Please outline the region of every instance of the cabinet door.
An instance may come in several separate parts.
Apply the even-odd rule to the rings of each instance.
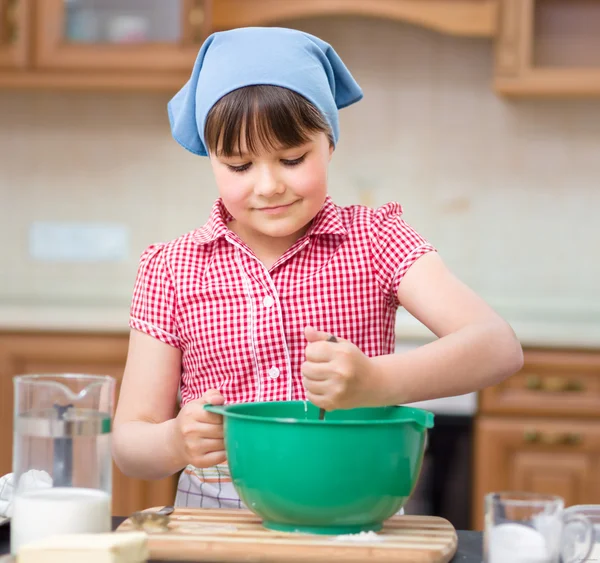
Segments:
[[[0,475],[12,471],[12,432],[13,398],[12,376],[24,374],[62,373],[82,373],[114,376],[117,381],[116,398],[125,363],[129,338],[125,335],[43,334],[37,335],[9,334],[0,336],[0,440],[2,447],[0,454]],[[134,511],[153,506],[172,504],[175,496],[176,478],[172,477],[158,481],[145,481],[126,477],[113,463],[113,514],[121,516],[129,514]]]
[[[200,45],[210,29],[211,0],[36,0],[36,44],[35,59],[37,67],[47,69],[96,71],[169,72],[173,73],[191,70]]]
[[[496,43],[496,58],[495,87],[498,92],[509,95],[599,95],[600,88],[600,3],[594,0],[501,0]]]
[[[506,419],[482,416],[476,421],[475,444],[475,482],[473,499],[474,507],[475,529],[482,529],[484,496],[489,492],[513,490],[553,494],[563,497],[566,505],[600,503],[600,483],[597,477],[600,472],[600,422],[530,418]]]
[[[25,67],[28,61],[28,50],[30,25],[30,0],[0,0],[0,69],[11,68],[21,68]]]

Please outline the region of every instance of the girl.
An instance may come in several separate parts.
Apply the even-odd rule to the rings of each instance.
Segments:
[[[124,474],[153,480],[181,472],[176,505],[242,507],[227,470],[221,417],[204,411],[203,404],[307,399],[325,410],[399,404],[467,393],[499,382],[522,367],[522,350],[511,328],[485,303],[448,271],[435,249],[403,220],[401,206],[393,202],[375,210],[363,206],[337,207],[327,194],[327,170],[339,136],[338,110],[362,99],[362,91],[332,47],[310,34],[282,28],[244,28],[211,35],[201,48],[189,81],[168,106],[173,137],[195,155],[209,156],[219,194],[205,225],[170,242],[151,245],[141,256],[132,302],[130,347],[115,420],[114,457]],[[397,307],[402,306],[438,336],[439,340],[403,354],[394,354],[394,324]],[[182,408],[176,413],[178,391]]]

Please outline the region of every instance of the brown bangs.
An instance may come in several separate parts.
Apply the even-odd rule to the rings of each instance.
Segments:
[[[319,110],[304,97],[286,88],[269,85],[254,85],[237,89],[220,99],[211,109],[207,117],[205,129],[205,141],[209,152],[228,157],[240,155],[242,146],[253,155],[263,150],[278,150],[300,146],[308,142],[311,136],[318,132],[327,133],[331,145],[333,145],[333,138],[329,125]]]

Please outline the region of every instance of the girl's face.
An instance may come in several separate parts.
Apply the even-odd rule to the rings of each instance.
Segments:
[[[333,151],[326,134],[320,132],[310,136],[309,142],[299,147],[279,150],[262,150],[257,154],[248,154],[245,145],[241,146],[242,155],[233,157],[219,156],[211,153],[210,159],[221,198],[234,219],[228,226],[254,250],[277,248],[283,252],[305,233],[311,221],[322,207],[327,193],[327,170]]]

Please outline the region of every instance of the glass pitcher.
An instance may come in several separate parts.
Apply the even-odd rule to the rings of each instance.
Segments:
[[[65,533],[100,533],[111,531],[112,470],[111,441],[111,424],[114,401],[115,381],[113,377],[73,374],[56,375],[23,375],[14,378],[13,498],[11,528],[11,551],[14,556],[22,545],[50,535]]]

